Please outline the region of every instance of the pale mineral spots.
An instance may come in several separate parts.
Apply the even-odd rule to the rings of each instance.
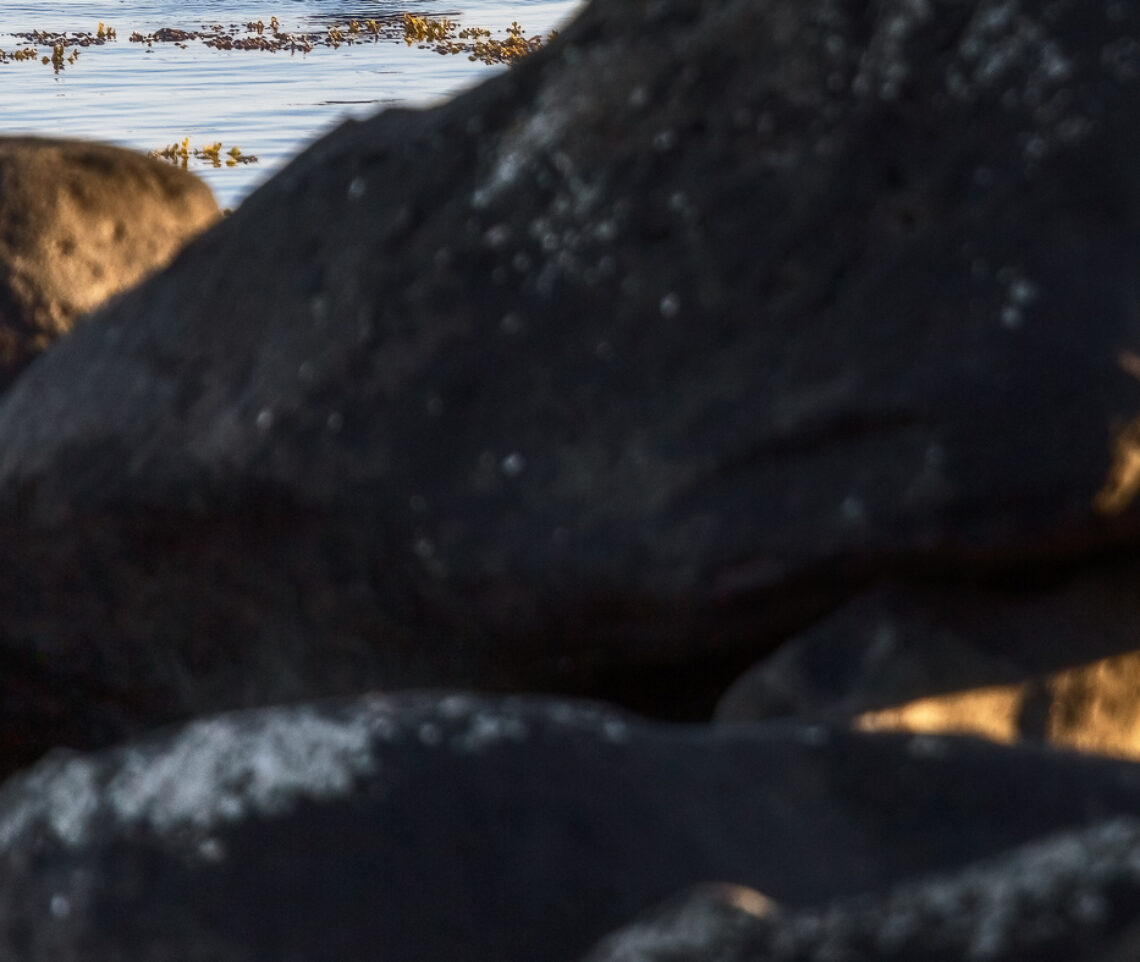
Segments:
[[[1016,0],[994,0],[978,3],[960,39],[944,77],[944,92],[953,103],[970,104],[999,91],[1002,108],[1027,113],[1028,125],[1021,138],[1022,155],[1028,164],[1038,163],[1060,147],[1082,142],[1094,128],[1094,120],[1080,112],[1080,101],[1068,88],[1076,76],[1076,64],[1059,39],[1050,33],[1048,7],[1039,18]],[[851,90],[859,98],[897,99],[914,70],[912,40],[932,18],[933,8],[929,0],[899,0],[887,16],[858,64]],[[1135,41],[1124,37],[1102,51],[1102,66],[1120,83],[1130,82],[1140,76],[1135,58]]]
[[[583,730],[608,743],[623,742],[628,736],[629,724],[615,713],[585,705],[514,698],[498,702],[465,695],[390,700],[382,696],[366,697],[341,710],[322,711],[309,706],[232,713],[188,724],[169,740],[112,751],[92,761],[57,752],[10,782],[0,793],[0,848],[8,847],[31,831],[43,833],[67,847],[81,847],[109,822],[120,827],[144,826],[174,845],[190,845],[190,854],[208,862],[225,859],[225,844],[215,833],[221,827],[250,817],[285,813],[298,798],[329,799],[352,793],[360,778],[384,776],[379,747],[386,744],[473,753],[525,741],[537,721]]]
[[[1119,819],[1030,845],[1011,855],[922,883],[899,886],[883,898],[862,897],[838,902],[827,908],[800,913],[775,926],[765,958],[772,962],[795,959],[805,962],[823,962],[828,959],[874,957],[876,952],[898,955],[936,947],[943,954],[975,962],[998,958],[1016,958],[1018,950],[1027,951],[1054,938],[1060,925],[1094,929],[1107,918],[1106,894],[1114,884],[1136,885],[1140,880],[1140,824],[1131,819]]]
[[[1000,321],[1004,327],[1013,330],[1021,327],[1025,320],[1026,310],[1039,298],[1039,288],[1034,282],[1015,269],[1004,268],[998,272],[998,280],[1006,285],[1006,296],[999,313]]]
[[[351,180],[348,186],[346,193],[348,200],[355,202],[359,202],[364,196],[366,192],[366,184],[362,177],[356,177]]]
[[[500,463],[500,468],[503,474],[509,477],[517,477],[522,473],[526,466],[526,460],[525,456],[518,452],[512,452],[504,457]]]

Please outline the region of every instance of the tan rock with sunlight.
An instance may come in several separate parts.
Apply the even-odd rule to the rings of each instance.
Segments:
[[[853,726],[862,731],[905,731],[918,733],[972,735],[1007,744],[1027,739],[1039,740],[1058,747],[1128,759],[1140,759],[1140,652],[1132,652],[1058,672],[1044,679],[1013,685],[987,687],[918,699],[901,705],[867,712],[856,717]]]
[[[194,175],[128,150],[94,143],[27,138],[0,138],[0,389],[37,354],[69,330],[78,318],[170,261],[188,240],[221,217],[210,189]]]

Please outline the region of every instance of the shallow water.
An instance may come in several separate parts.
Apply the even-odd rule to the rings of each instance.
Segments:
[[[462,6],[449,7],[434,0],[186,0],[58,0],[54,3],[0,3],[0,50],[10,52],[35,44],[41,56],[51,56],[51,43],[31,43],[17,35],[31,30],[95,34],[100,21],[116,29],[117,40],[79,48],[79,57],[58,72],[38,59],[0,62],[0,135],[23,133],[100,139],[148,152],[190,138],[191,147],[223,142],[222,167],[191,159],[190,166],[210,184],[222,206],[232,207],[304,146],[347,116],[366,116],[389,104],[424,105],[449,96],[505,67],[473,63],[464,55],[444,55],[405,44],[399,22],[403,13],[454,19],[462,25],[488,28],[500,40],[512,21],[519,21],[528,37],[546,33],[567,21],[579,7],[579,0],[462,0]],[[276,16],[282,33],[326,35],[330,27],[375,20],[382,25],[380,36],[299,53],[213,49],[196,40],[147,44],[129,41],[131,33],[151,34],[162,28],[197,31],[218,23],[235,36],[253,36],[245,24],[260,20],[266,25]],[[225,167],[225,151],[234,145],[258,163]]]

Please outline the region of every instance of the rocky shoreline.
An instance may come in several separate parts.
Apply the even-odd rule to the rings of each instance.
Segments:
[[[184,213],[200,194],[191,175],[120,150],[22,141],[0,147],[0,160],[53,150],[73,167],[25,163],[43,175],[21,196],[0,165],[0,212],[94,210],[85,216],[0,217],[0,265],[38,264],[42,304],[72,258],[118,291],[26,366],[0,399],[0,785],[0,960],[397,960],[623,962],[958,960],[1124,962],[1138,949],[1136,598],[1140,319],[1132,209],[1140,68],[1140,2],[1096,6],[1036,1],[606,0],[513,69],[432,110],[390,110],[320,139],[224,220],[204,201],[200,224]],[[33,302],[0,274],[0,326],[21,333]],[[156,199],[94,186],[134,169]],[[162,238],[183,248],[166,267],[138,256]]]

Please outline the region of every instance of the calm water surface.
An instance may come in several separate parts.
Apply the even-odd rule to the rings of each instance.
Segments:
[[[37,60],[0,63],[0,134],[32,133],[44,135],[95,138],[146,151],[190,138],[192,146],[219,142],[259,157],[259,164],[217,168],[191,161],[192,168],[209,182],[222,206],[232,207],[310,141],[347,116],[365,116],[388,104],[423,105],[446,97],[505,68],[470,62],[465,55],[444,55],[407,46],[394,25],[403,13],[449,17],[465,25],[485,27],[502,39],[510,22],[518,20],[527,35],[544,34],[568,21],[579,7],[579,0],[459,0],[462,6],[419,0],[398,3],[387,0],[97,0],[57,0],[53,3],[0,2],[0,49],[11,52],[31,44],[17,35],[31,30],[94,34],[100,21],[115,28],[118,40],[80,49],[80,58],[57,73]],[[200,42],[147,44],[129,42],[131,33],[152,34],[163,27],[198,32],[206,25],[221,24],[236,36],[247,36],[246,23],[260,20],[267,25],[276,16],[283,32],[327,32],[330,27],[371,19],[394,24],[378,40],[299,53],[210,49]],[[40,43],[39,54],[50,55],[52,46]]]

